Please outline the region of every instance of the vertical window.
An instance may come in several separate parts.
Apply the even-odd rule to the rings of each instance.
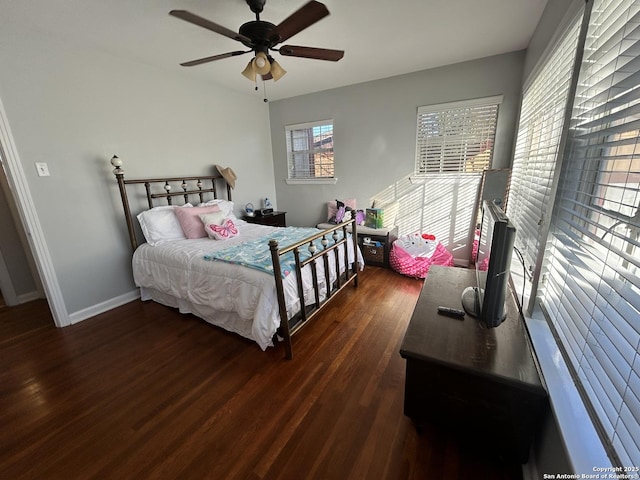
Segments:
[[[512,193],[508,198],[507,212],[516,229],[516,247],[523,255],[527,271],[533,275],[538,258],[546,238],[550,216],[547,212],[552,202],[552,189],[566,114],[581,22],[581,17],[577,17],[554,46],[553,51],[533,80],[526,88],[523,96],[514,156],[510,189]]]
[[[288,180],[303,180],[334,179],[334,146],[333,123],[332,119],[323,121],[301,124],[285,126],[288,163]]]
[[[640,65],[638,54],[640,46],[640,0],[594,0],[576,90],[551,223],[539,293],[541,304],[555,331],[587,405],[615,463],[622,467],[640,465],[640,139]]]
[[[476,217],[473,207],[475,203],[483,170],[491,167],[499,106],[502,101],[502,95],[486,98],[419,107],[417,113],[416,158],[414,183],[422,183],[421,187],[411,193],[411,205],[407,205],[407,211],[412,212],[412,231],[433,233],[444,244],[453,255],[457,264],[464,265],[469,261]]]
[[[418,107],[417,124],[417,137],[415,174],[419,176],[432,174],[467,173],[480,173],[491,166],[499,105],[502,100],[502,96],[494,97],[429,106]]]

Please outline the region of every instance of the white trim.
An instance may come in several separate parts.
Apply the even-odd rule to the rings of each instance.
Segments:
[[[480,179],[482,174],[481,172],[446,172],[442,173],[437,173],[413,174],[408,177],[409,181],[412,185],[426,184],[431,180],[441,180],[446,178],[455,179],[473,178],[474,177]]]
[[[290,185],[295,185],[304,184],[308,185],[319,184],[336,184],[338,180],[335,176],[331,178],[317,178],[301,179],[303,178],[297,179],[298,178],[292,179],[288,179],[290,178],[285,179],[285,182]]]
[[[30,192],[26,178],[9,125],[1,98],[0,101],[0,146],[3,150],[3,158],[5,163],[7,178],[15,197],[15,201],[22,223],[25,227],[26,233],[46,295],[55,325],[59,327],[69,325],[70,321],[51,258]]]
[[[329,124],[333,125],[334,121],[333,119],[328,119],[324,120],[321,120],[297,124],[285,125],[285,132],[295,130],[299,130],[306,129],[318,126],[321,126]]]
[[[572,378],[562,355],[548,325],[541,312],[535,312],[533,318],[526,318],[526,323],[535,352],[549,396],[552,411],[572,469],[572,473],[579,475],[594,475],[594,468],[607,468],[613,466],[603,446]]]
[[[140,298],[140,293],[139,288],[135,290],[99,303],[75,312],[69,315],[70,320],[70,324],[75,324],[100,314],[136,300]]]
[[[434,112],[439,112],[445,110],[483,106],[500,105],[503,100],[503,95],[497,95],[495,96],[487,97],[443,103],[423,106],[419,106],[417,112],[418,114]]]
[[[36,290],[37,291],[34,291],[19,295],[17,298],[18,299],[18,303],[21,304],[36,300],[42,298],[42,293]]]

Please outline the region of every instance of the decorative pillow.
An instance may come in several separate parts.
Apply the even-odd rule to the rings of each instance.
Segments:
[[[226,218],[222,211],[212,213],[204,214],[199,215],[200,218],[204,226],[204,229],[209,238],[218,239],[212,235],[213,226],[221,226]]]
[[[175,211],[193,208],[192,204],[186,204],[180,207],[174,206],[160,206],[141,212],[137,217],[139,223],[146,241],[149,245],[153,246],[170,241],[178,240],[186,238],[176,215]]]
[[[218,205],[211,205],[213,206],[187,208],[183,209],[176,209],[175,213],[186,238],[191,239],[207,237],[207,233],[205,232],[203,223],[200,218],[200,215],[222,211]]]
[[[352,211],[349,207],[345,207],[342,203],[338,208],[335,217],[331,221],[337,224],[343,222],[351,220],[352,216]],[[339,204],[342,202],[338,202]]]
[[[233,237],[238,236],[239,232],[235,224],[231,218],[227,218],[223,221],[222,225],[218,225],[214,223],[209,223],[205,225],[205,229],[208,236],[213,239],[220,240],[225,240]]]
[[[338,209],[338,202],[344,204],[344,206],[354,210],[356,209],[356,201],[355,197],[350,199],[347,199],[343,201],[335,200],[327,202],[327,220],[331,222],[331,219],[335,217]]]

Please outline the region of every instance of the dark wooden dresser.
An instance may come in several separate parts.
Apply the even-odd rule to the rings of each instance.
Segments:
[[[269,226],[284,227],[286,226],[286,212],[282,211],[275,211],[269,214],[252,216],[244,216],[243,219],[250,223],[255,223]]]
[[[445,428],[459,435],[462,440],[499,457],[514,458],[526,464],[532,439],[547,410],[547,395],[538,373],[523,320],[518,312],[512,297],[508,298],[508,318],[498,328],[488,329],[475,318],[467,315],[461,320],[437,314],[437,306],[461,308],[460,296],[465,287],[475,285],[475,272],[470,269],[434,266],[430,269],[401,346],[400,354],[406,361],[404,413],[419,426],[428,422]]]

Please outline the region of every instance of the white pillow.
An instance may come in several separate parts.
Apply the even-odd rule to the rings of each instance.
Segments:
[[[146,241],[149,245],[153,246],[170,241],[178,240],[186,238],[180,224],[174,211],[175,208],[191,208],[192,204],[186,204],[180,207],[172,206],[160,206],[141,212],[137,217],[139,223]]]
[[[236,218],[234,212],[234,206],[233,202],[227,200],[219,199],[215,199],[199,204],[198,207],[207,206],[218,205],[221,210],[225,215],[225,217],[231,217],[235,222]]]

